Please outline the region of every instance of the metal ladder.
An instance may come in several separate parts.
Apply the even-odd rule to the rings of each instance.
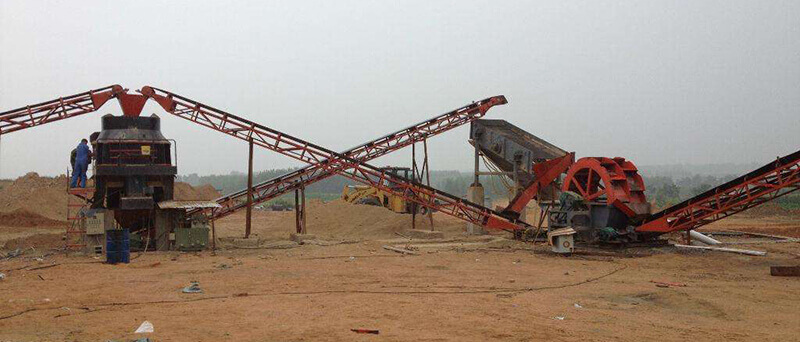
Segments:
[[[86,245],[86,230],[82,223],[84,218],[81,214],[82,210],[88,208],[90,204],[90,200],[93,196],[95,189],[94,187],[80,188],[70,188],[70,174],[68,169],[67,174],[67,192],[69,195],[67,199],[67,204],[66,217],[67,221],[65,233],[65,249],[69,251],[80,251],[85,249]]]

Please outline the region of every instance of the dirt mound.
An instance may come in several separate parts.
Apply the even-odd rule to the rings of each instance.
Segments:
[[[68,194],[66,193],[67,183],[66,176],[62,175],[57,177],[40,177],[37,173],[31,172],[3,186],[0,190],[0,212],[5,213],[9,213],[20,210],[37,214],[51,220],[65,220]]]
[[[194,187],[187,183],[180,182],[176,182],[174,186],[174,199],[179,200],[213,200],[221,196],[220,194],[213,186],[206,184],[196,187]]]
[[[63,234],[57,233],[52,233],[50,234],[37,234],[30,236],[12,239],[4,243],[0,241],[0,249],[4,249],[9,251],[19,249],[24,250],[33,247],[39,250],[44,250],[49,249],[60,248],[64,247]]]
[[[766,203],[747,210],[741,213],[751,217],[766,217],[777,216],[796,217],[800,217],[800,210],[790,210],[782,207],[776,203]]]
[[[348,203],[338,199],[329,202],[313,199],[306,202],[308,232],[324,238],[349,239],[378,238],[397,238],[396,232],[400,232],[412,228],[411,215],[395,213],[388,209],[376,206]],[[284,237],[295,230],[295,212],[284,212],[256,211],[254,215],[254,231],[261,237]],[[461,233],[465,227],[462,221],[437,212],[434,216],[434,230],[450,233]],[[240,235],[244,224],[244,213],[229,218],[222,222],[234,235]],[[416,229],[431,230],[429,218],[427,216],[417,215]]]
[[[34,171],[13,181],[5,182],[0,189],[0,213],[11,213],[19,210],[39,215],[50,220],[65,221],[68,196],[66,190],[69,183],[65,175],[54,177],[41,177]],[[204,185],[195,188],[188,184],[177,182],[175,186],[175,199],[184,200],[213,200],[221,195],[210,185]],[[5,219],[0,219],[1,224]]]
[[[336,200],[326,203],[320,200],[312,200],[307,203],[307,227],[314,230],[318,234],[324,234],[336,235],[341,237],[348,236],[375,237],[382,236],[388,236],[411,227],[411,215],[395,213],[383,207],[348,203],[341,200]],[[417,222],[417,229],[430,229],[430,221],[419,218]],[[294,226],[294,219],[290,218],[280,223],[290,226]]]
[[[51,219],[23,209],[18,209],[8,213],[0,213],[0,225],[14,227],[26,227],[49,226],[58,226],[63,224],[63,222]]]

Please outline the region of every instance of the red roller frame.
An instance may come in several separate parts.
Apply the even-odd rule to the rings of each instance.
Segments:
[[[693,198],[666,209],[649,217],[643,224],[635,229],[640,232],[665,233],[683,230],[691,230],[764,203],[800,189],[800,150],[738,178],[703,193]]]
[[[190,121],[287,156],[317,167],[323,172],[336,173],[353,180],[402,197],[407,200],[429,208],[487,228],[511,231],[530,227],[527,223],[504,217],[498,212],[424,185],[391,174],[371,165],[303,140],[170,92],[157,88],[146,86],[141,89],[142,94],[151,98],[158,102],[166,112]],[[385,186],[386,180],[394,185],[391,187]]]

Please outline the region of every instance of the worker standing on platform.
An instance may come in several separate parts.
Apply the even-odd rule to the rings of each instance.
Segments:
[[[70,187],[74,188],[78,187],[85,188],[87,180],[87,171],[92,153],[88,145],[87,139],[82,139],[79,144],[73,152],[74,153],[73,170]]]

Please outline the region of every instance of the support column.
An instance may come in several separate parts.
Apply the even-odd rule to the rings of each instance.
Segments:
[[[215,224],[215,220],[211,220],[211,229],[212,241],[211,243],[212,251],[216,251],[216,235]]]
[[[299,234],[307,234],[306,225],[306,217],[305,196],[304,187],[301,187],[295,190],[295,203],[296,225],[296,232]]]
[[[412,176],[414,180],[422,184],[425,184],[430,187],[430,176],[427,143],[427,139],[423,139],[423,162],[420,168],[416,161],[416,143],[412,143]],[[412,207],[412,229],[416,229],[416,214],[418,210],[426,209],[428,218],[429,219],[431,231],[435,230],[433,218],[433,212],[430,207],[425,207],[413,202]],[[419,197],[425,200],[429,203],[433,200],[431,197]]]
[[[251,233],[252,215],[252,208],[253,196],[252,192],[253,170],[253,141],[250,137],[249,144],[248,164],[247,187],[247,196],[246,217],[246,221],[245,234],[244,238],[249,238]]]
[[[517,195],[523,190],[524,186],[520,184],[519,175],[519,164],[515,163],[513,166],[513,173],[512,178],[514,186],[513,190],[509,193],[509,197],[508,201],[509,205]],[[520,210],[519,215],[519,219],[523,221],[527,222],[527,213],[528,211],[526,206]]]
[[[475,144],[474,165],[474,180],[467,192],[467,199],[472,202],[480,205],[484,205],[484,189],[479,180],[480,165],[479,162],[479,150],[476,142]],[[482,226],[471,223],[467,223],[467,235],[482,235],[486,233]]]
[[[412,143],[412,167],[411,169],[412,177],[416,182],[417,178],[417,169],[418,169],[416,161],[416,143]],[[416,230],[416,214],[419,207],[415,201],[414,203],[410,203],[411,207],[412,226],[412,230]],[[409,204],[407,202],[407,207]]]
[[[428,161],[427,139],[423,140],[424,153],[424,157],[423,168],[425,173],[427,186],[431,187],[430,180],[430,169]],[[434,230],[433,212],[429,206],[428,211],[429,222],[430,220],[431,231],[435,231]],[[427,200],[432,201],[433,199],[428,196]]]

